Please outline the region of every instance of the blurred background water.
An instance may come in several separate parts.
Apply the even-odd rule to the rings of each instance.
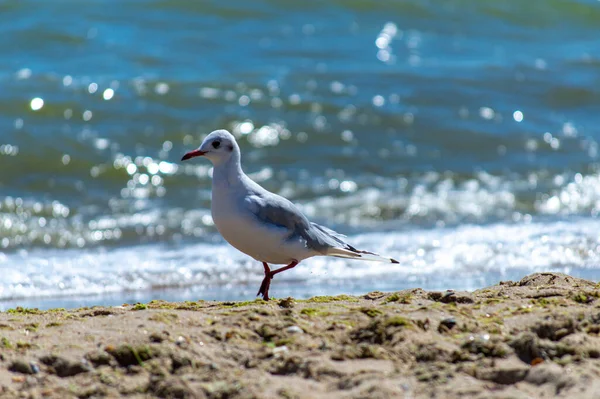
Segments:
[[[216,232],[210,216],[210,163],[203,161],[180,163],[181,154],[198,146],[205,135],[216,128],[227,128],[239,138],[245,171],[264,186],[295,201],[313,219],[345,233],[353,244],[397,258],[401,263],[393,266],[317,257],[278,277],[271,293],[276,297],[395,290],[411,287],[473,289],[546,269],[594,279],[600,277],[600,163],[598,155],[600,116],[600,2],[590,0],[506,1],[291,1],[220,2],[172,0],[103,1],[46,1],[0,2],[0,242],[0,310],[18,305],[46,307],[108,304],[151,299],[252,299],[263,276],[260,264],[228,246]]]

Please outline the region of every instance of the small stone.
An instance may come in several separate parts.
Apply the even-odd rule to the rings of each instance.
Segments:
[[[433,291],[428,293],[428,299],[434,301],[440,301],[440,298],[441,300],[443,294],[441,292],[437,291]]]
[[[458,294],[452,290],[448,290],[443,293],[439,292],[430,292],[428,295],[428,299],[438,302],[447,303],[474,303],[473,299],[467,294]]]
[[[288,352],[290,350],[286,347],[288,346],[282,345],[284,346],[280,346],[273,349],[273,353],[276,354],[284,352]]]
[[[291,297],[287,297],[289,298],[281,299],[278,303],[278,305],[283,308],[292,308],[295,306],[295,302],[293,298]]]
[[[493,381],[493,382],[504,385],[510,385],[524,380],[528,376],[529,366],[522,364],[517,364],[510,362],[500,363],[495,367],[478,370],[476,372],[476,378],[483,380]]]
[[[370,300],[376,300],[381,298],[386,295],[382,292],[378,291],[374,291],[364,295],[364,297],[365,299]]]
[[[193,363],[191,359],[190,358],[177,353],[172,353],[171,356],[172,370],[175,371],[183,367],[187,366],[191,366]]]
[[[106,350],[122,367],[126,367],[130,365],[139,365],[143,362],[160,355],[160,350],[156,347],[151,347],[143,345],[135,347],[125,344],[123,344],[110,351]]]
[[[158,376],[151,376],[148,389],[155,394],[153,396],[165,398],[186,398],[205,397],[204,395],[200,396],[192,391],[180,378],[176,377],[165,378]]]
[[[82,373],[92,370],[87,361],[88,360],[83,359],[80,361],[72,361],[62,357],[54,355],[46,355],[42,357],[41,356],[40,361],[51,368],[51,369],[57,376],[62,377],[68,377],[76,375]]]
[[[114,312],[108,309],[96,309],[89,312],[82,314],[81,317],[89,317],[106,316],[110,316],[114,314]]]
[[[290,333],[291,334],[297,334],[295,333],[301,334],[305,332],[298,326],[294,325],[286,328],[286,332]]]
[[[85,358],[96,367],[104,365],[110,365],[114,361],[112,356],[107,353],[108,352],[102,351],[93,351],[93,352],[86,353]]]
[[[511,341],[510,340],[509,344],[513,349],[520,360],[527,364],[531,364],[536,359],[542,359],[546,356],[545,351],[541,348],[539,340],[537,336],[531,333],[527,332],[521,334]]]
[[[556,364],[552,363],[545,363],[532,368],[527,375],[525,379],[526,382],[539,386],[547,384],[554,387],[554,390],[558,395],[562,390],[577,384],[573,377],[565,373],[564,369]]]
[[[31,366],[31,364],[21,360],[14,360],[8,368],[9,371],[16,372],[23,374],[34,374],[34,370]]]
[[[455,318],[452,317],[441,320],[439,325],[438,328],[438,332],[442,333],[443,332],[448,331],[455,327],[457,323]]]
[[[136,375],[141,374],[144,370],[144,368],[142,366],[138,365],[128,365],[126,369],[128,374],[132,375]]]
[[[476,337],[470,337],[461,347],[472,354],[481,355],[485,357],[502,358],[507,356],[510,351],[509,347],[501,341],[497,339],[490,340],[490,337],[487,333]]]
[[[535,325],[532,329],[540,338],[546,338],[554,341],[558,341],[568,335],[575,333],[577,329],[577,321],[571,317],[563,315],[548,315],[544,321]]]
[[[150,341],[156,343],[160,343],[167,339],[167,338],[163,333],[153,332],[155,333],[151,333],[149,337]]]
[[[544,363],[544,359],[540,358],[541,357],[536,357],[531,361],[531,365],[534,366]]]
[[[440,301],[446,303],[450,302],[454,302],[453,298],[451,297],[455,297],[456,293],[455,292],[451,290],[448,290],[441,296]]]

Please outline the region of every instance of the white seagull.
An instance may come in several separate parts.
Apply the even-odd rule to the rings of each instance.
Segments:
[[[261,262],[264,267],[264,278],[257,294],[269,301],[269,289],[271,280],[276,274],[295,267],[302,260],[316,256],[326,256],[393,263],[400,263],[392,258],[386,258],[371,252],[358,250],[344,241],[345,236],[325,227],[312,222],[290,201],[265,189],[248,177],[242,170],[240,149],[234,136],[225,130],[216,130],[209,134],[198,149],[188,152],[182,157],[182,161],[199,156],[205,156],[213,165],[211,213],[216,227],[225,240],[238,250]],[[269,268],[269,263],[288,265],[275,270]]]

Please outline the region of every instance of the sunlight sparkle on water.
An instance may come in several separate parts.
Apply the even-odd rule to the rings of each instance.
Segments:
[[[385,100],[383,96],[379,95],[377,95],[373,97],[372,101],[374,106],[380,107],[384,105],[385,104]]]
[[[402,35],[402,31],[399,32],[396,24],[391,22],[387,22],[379,34],[375,41],[375,44],[378,49],[377,56],[378,59],[383,62],[388,62],[393,61],[392,54],[391,41],[398,35],[401,39]]]
[[[155,92],[160,95],[164,95],[168,93],[169,89],[170,89],[168,84],[163,82],[160,82],[156,84],[155,88]]]
[[[485,119],[488,120],[489,120],[493,119],[495,115],[495,111],[492,108],[488,107],[481,107],[479,111],[480,116]]]
[[[524,116],[523,115],[522,111],[518,110],[515,110],[513,114],[513,119],[517,122],[522,122]]]
[[[98,89],[98,84],[93,82],[88,85],[88,92],[91,94],[95,94]]]
[[[108,88],[104,90],[103,95],[103,99],[108,101],[109,100],[113,98],[114,94],[114,90],[112,88]]]
[[[17,79],[21,80],[30,78],[32,73],[32,70],[28,68],[22,68],[24,69],[20,69],[17,73]]]
[[[254,130],[254,126],[252,122],[250,121],[244,121],[237,126],[237,130],[242,134],[245,135],[250,133]]]
[[[44,105],[44,101],[42,98],[38,97],[34,98],[33,98],[30,103],[30,106],[33,111],[37,111],[41,109]]]

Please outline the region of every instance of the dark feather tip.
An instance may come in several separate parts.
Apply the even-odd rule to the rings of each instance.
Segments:
[[[399,264],[400,262],[392,258],[390,258],[391,263],[395,264]]]

